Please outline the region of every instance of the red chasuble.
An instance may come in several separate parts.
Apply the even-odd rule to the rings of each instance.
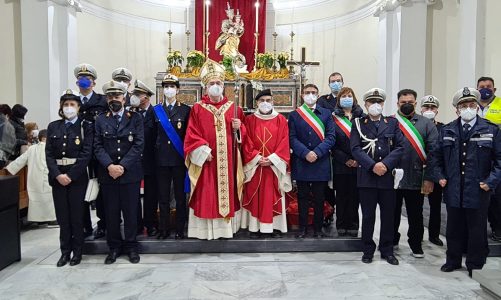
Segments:
[[[226,218],[234,217],[235,212],[240,209],[239,199],[235,195],[233,168],[233,133],[231,122],[234,117],[234,104],[225,97],[220,103],[212,102],[208,96],[203,96],[201,103],[197,103],[192,107],[184,143],[184,147],[192,188],[189,205],[194,211],[194,215],[199,218],[209,219]],[[205,162],[200,169],[189,164],[190,154],[195,150],[204,145],[210,147],[213,160]],[[245,138],[244,115],[242,110],[238,107],[238,117],[242,122],[240,133],[241,139]]]
[[[245,124],[248,134],[244,144],[244,166],[253,162],[257,155],[267,157],[274,153],[286,164],[288,170],[290,159],[289,134],[288,126],[286,118],[279,114],[275,117],[271,119],[265,120],[258,117],[254,114],[246,117]],[[271,166],[264,167],[258,166],[250,181],[245,184],[243,206],[247,210],[262,223],[272,223],[274,216],[284,213],[281,206],[282,194],[279,188],[279,181]]]

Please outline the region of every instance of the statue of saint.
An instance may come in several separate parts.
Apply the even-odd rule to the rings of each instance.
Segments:
[[[240,37],[244,34],[244,25],[240,14],[238,10],[236,15],[234,15],[234,9],[231,9],[229,3],[227,5],[228,9],[226,11],[227,19],[223,20],[221,27],[221,32],[217,40],[215,49],[220,51],[220,55],[234,58],[237,68],[237,70],[239,73],[247,71],[246,60],[244,56],[238,50],[240,41]]]

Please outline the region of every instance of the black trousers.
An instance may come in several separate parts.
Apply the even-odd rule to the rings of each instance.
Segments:
[[[489,251],[488,246],[486,225],[487,227],[487,217],[490,197],[490,193],[482,191],[478,200],[481,206],[477,209],[465,208],[458,208],[447,206],[447,218],[446,241],[447,239],[446,263],[457,267],[461,266],[462,260],[462,256],[464,252],[464,245],[467,244],[466,255],[466,267],[469,269],[481,269],[486,262],[486,258]]]
[[[158,227],[158,223],[157,212],[158,208],[157,185],[157,178],[153,175],[145,175],[144,178],[143,201],[143,225],[149,229]]]
[[[72,251],[74,255],[81,255],[84,238],[83,231],[83,223],[82,216],[84,208],[84,201],[87,184],[86,177],[81,180],[77,180],[66,186],[62,186],[56,180],[53,184],[52,191],[56,215],[56,218],[60,228],[60,247],[62,255],[69,255]]]
[[[327,185],[327,181],[316,181],[312,182],[302,181],[297,181],[298,195],[299,223],[301,230],[306,230],[308,223],[308,212],[310,205],[310,200],[312,200],[314,210],[314,214],[313,223],[315,232],[320,232],[322,228],[323,220],[323,204],[325,200],[325,190]]]
[[[127,253],[131,251],[137,251],[138,244],[136,240],[137,228],[137,210],[139,198],[140,186],[140,182],[135,183],[121,184],[104,184],[100,186],[103,193],[103,198],[105,205],[105,211],[107,218],[107,225],[106,229],[107,233],[107,241],[110,251],[123,251]],[[122,239],[120,224],[121,220],[121,214],[123,215],[124,231],[124,239]]]
[[[428,232],[429,238],[438,238],[440,234],[441,222],[441,211],[443,195],[443,189],[439,184],[435,184],[433,192],[428,195],[428,199],[430,208],[430,213],[428,227]]]
[[[494,232],[497,236],[501,236],[501,185],[497,185],[499,186],[496,189],[494,194],[492,194],[490,201],[490,205],[488,209],[488,219],[492,232]]]
[[[165,231],[169,230],[171,189],[171,183],[173,184],[174,190],[174,196],[176,203],[176,227],[175,229],[177,233],[184,233],[187,216],[187,209],[186,194],[184,191],[184,181],[186,173],[186,168],[183,166],[174,166],[172,167],[158,167],[156,171],[158,190],[158,200],[160,211],[159,229]]]
[[[399,228],[401,219],[401,208],[405,199],[406,211],[407,211],[409,228],[407,233],[409,246],[413,252],[421,252],[422,248],[421,244],[423,239],[424,228],[423,221],[423,208],[424,196],[420,190],[407,190],[404,189],[396,191],[396,201],[394,217],[394,236],[393,245],[398,245],[400,238]]]
[[[357,174],[336,174],[335,179],[336,191],[337,195],[336,200],[336,227],[338,231],[341,229],[343,230],[358,231],[359,227],[359,217],[358,213],[359,203],[359,198],[357,186]]]
[[[395,190],[389,189],[365,188],[359,188],[360,202],[362,213],[362,234],[363,250],[364,256],[372,258],[376,249],[376,245],[373,239],[374,229],[376,218],[376,208],[379,203],[380,210],[380,229],[379,250],[383,256],[393,255],[393,227],[395,207],[396,197]]]

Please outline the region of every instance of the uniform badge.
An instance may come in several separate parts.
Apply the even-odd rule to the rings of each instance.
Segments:
[[[179,121],[178,120],[177,127],[179,129],[183,128],[182,127],[182,123]]]
[[[130,134],[128,137],[129,142],[132,142],[133,141],[133,137],[131,133]]]
[[[78,145],[80,144],[80,140],[78,136],[75,141],[75,144]]]

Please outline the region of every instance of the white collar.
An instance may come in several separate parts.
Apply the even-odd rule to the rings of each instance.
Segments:
[[[83,100],[84,97],[88,99],[86,100],[89,101],[93,95],[94,92],[92,90],[88,95],[84,96],[85,95],[80,94],[80,98],[82,102]]]
[[[464,126],[464,124],[468,123],[471,126],[470,129],[475,125],[477,121],[477,117],[475,117],[475,118],[468,122],[465,122],[462,118],[461,121],[461,125]]]
[[[279,113],[274,110],[269,114],[263,114],[257,109],[254,114],[257,118],[264,120],[269,120],[273,119],[278,116]]]

